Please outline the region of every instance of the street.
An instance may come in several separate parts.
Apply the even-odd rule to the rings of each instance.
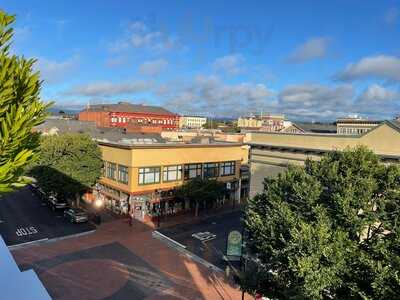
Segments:
[[[63,218],[63,211],[58,211],[54,212],[40,199],[35,195],[29,187],[25,187],[17,191],[6,195],[0,198],[0,234],[3,238],[8,246],[16,245],[31,242],[47,239],[57,238],[70,235],[83,233],[94,230],[95,226],[89,223],[79,224],[72,224]]]
[[[223,257],[226,253],[227,235],[233,230],[242,231],[241,219],[242,213],[241,211],[233,211],[235,212],[225,213],[221,215],[210,217],[204,220],[202,220],[193,224],[184,224],[158,230],[163,234],[187,247],[186,249],[220,268],[224,270],[226,263],[223,259]],[[200,232],[209,232],[215,235],[215,239],[203,242],[191,236]]]

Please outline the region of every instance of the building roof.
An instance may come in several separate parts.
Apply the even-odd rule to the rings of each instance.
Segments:
[[[85,109],[86,111],[97,112],[120,112],[139,113],[143,113],[163,115],[173,116],[177,116],[177,114],[171,112],[162,107],[157,106],[153,106],[141,104],[134,104],[127,102],[119,102],[115,104],[101,104],[91,105]]]
[[[376,120],[363,119],[351,118],[340,118],[342,119],[337,119],[336,124],[371,124],[378,125],[382,123],[384,121]]]
[[[34,270],[30,269],[29,270],[21,271],[10,252],[2,237],[0,235],[0,286],[2,299],[6,299],[23,300],[27,299],[50,300],[51,298],[40,280]]]
[[[302,123],[296,122],[294,124],[305,132],[314,133],[336,133],[337,131],[336,125],[327,123]]]
[[[222,147],[239,147],[243,146],[243,143],[230,142],[220,141],[210,141],[205,143],[197,142],[175,142],[153,143],[131,143],[131,144],[116,142],[107,142],[98,140],[99,145],[125,149],[142,148],[153,148],[151,149],[158,148],[199,148]]]
[[[252,146],[262,146],[281,149],[290,149],[298,151],[311,152],[325,152],[335,150],[340,150],[351,147],[362,145],[366,146],[382,157],[393,159],[400,160],[400,123],[393,121],[384,121],[383,123],[360,135],[348,135],[328,134],[306,133],[302,134],[288,133],[262,132],[252,131],[250,141],[246,143]]]
[[[151,133],[137,133],[127,132],[123,129],[119,128],[100,128],[96,127],[95,122],[91,122],[65,119],[46,119],[45,122],[35,127],[36,130],[47,134],[70,133],[86,133],[94,139],[109,142],[129,144],[135,143],[139,144],[158,143],[165,143],[165,141],[159,134]]]

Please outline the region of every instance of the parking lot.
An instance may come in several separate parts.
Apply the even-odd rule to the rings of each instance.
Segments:
[[[31,242],[56,238],[83,233],[94,230],[95,226],[89,223],[77,224],[73,224],[64,219],[62,211],[53,211],[40,199],[35,195],[29,187],[25,187],[17,191],[6,195],[0,198],[0,234],[3,238],[8,246],[16,245]]]
[[[229,233],[234,230],[241,232],[242,228],[241,220],[242,212],[238,211],[235,211],[230,213],[225,213],[221,215],[208,218],[193,224],[185,224],[167,228],[161,229],[158,231],[170,238],[185,246],[187,250],[206,260],[219,268],[224,269],[226,265],[226,263],[223,258],[226,253],[227,238]],[[201,233],[202,232],[209,232],[215,236],[215,238],[203,242],[191,235]]]

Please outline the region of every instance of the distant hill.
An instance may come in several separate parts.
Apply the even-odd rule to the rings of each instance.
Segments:
[[[48,111],[53,115],[59,115],[61,111],[68,115],[75,115],[79,113],[82,109],[80,108],[68,108],[60,106],[53,106],[48,109]]]

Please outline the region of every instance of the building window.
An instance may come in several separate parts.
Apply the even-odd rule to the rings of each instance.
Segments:
[[[128,184],[128,167],[122,165],[118,165],[118,181],[125,184]]]
[[[159,183],[160,181],[160,167],[151,167],[147,168],[139,168],[139,184],[141,185],[148,184]]]
[[[115,180],[116,178],[116,165],[115,163],[107,162],[106,163],[106,176],[107,178]]]
[[[184,166],[184,179],[186,180],[191,179],[202,176],[202,164],[190,164]]]
[[[218,177],[219,174],[218,169],[218,163],[208,163],[204,164],[204,169],[203,174],[204,178],[213,178]]]
[[[234,161],[230,161],[232,162],[226,162],[220,163],[220,176],[230,176],[235,174],[235,167],[236,165]]]
[[[174,166],[169,166],[163,167],[163,181],[174,181],[181,180],[182,178],[182,166],[180,165],[176,165]]]

